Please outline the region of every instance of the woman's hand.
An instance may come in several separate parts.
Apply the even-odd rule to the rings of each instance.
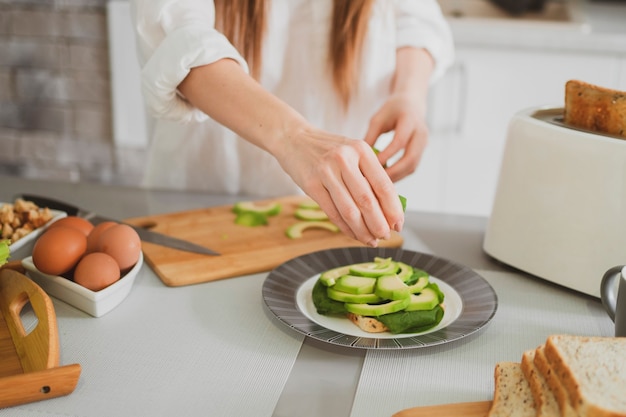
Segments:
[[[317,202],[330,218],[345,234],[373,247],[377,246],[379,239],[388,239],[392,230],[401,231],[404,220],[404,215],[401,204],[392,182],[369,145],[363,141],[345,138],[308,127],[300,131],[286,137],[281,151],[275,154],[283,168],[306,193]]]
[[[387,166],[386,170],[390,178],[395,182],[409,175],[415,171],[420,161],[428,140],[428,129],[425,121],[426,105],[430,76],[435,66],[431,56],[426,50],[409,47],[397,49],[396,58],[396,70],[390,96],[377,113],[371,118],[365,138],[365,142],[373,146],[380,135],[394,130],[394,135],[390,144],[378,154],[378,159],[383,165],[387,165],[389,159],[398,153],[402,151],[402,155],[393,165]]]
[[[393,139],[388,146],[379,152],[378,157],[381,164],[386,166],[386,171],[393,182],[397,181],[411,174],[416,170],[428,141],[428,130],[425,120],[425,104],[422,99],[405,92],[393,94],[370,120],[369,127],[365,137],[365,142],[373,146],[380,135],[390,131],[394,131]],[[402,150],[402,156],[392,165],[387,164],[389,159]]]

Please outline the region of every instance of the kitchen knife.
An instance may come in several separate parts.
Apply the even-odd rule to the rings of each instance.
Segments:
[[[120,223],[127,224],[137,232],[141,240],[147,242],[180,250],[190,252],[209,255],[220,255],[219,253],[208,248],[191,242],[149,230],[145,228],[136,226],[113,219],[101,216],[93,212],[87,211],[73,205],[50,198],[41,196],[26,194],[15,196],[24,200],[31,201],[41,207],[47,207],[51,209],[63,211],[67,213],[67,215],[81,217],[87,219],[95,225],[107,221],[113,221]]]

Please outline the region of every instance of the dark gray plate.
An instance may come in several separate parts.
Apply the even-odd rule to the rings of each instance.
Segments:
[[[270,311],[283,323],[306,336],[331,344],[364,349],[407,349],[431,346],[453,342],[476,332],[485,326],[495,315],[498,303],[496,294],[491,286],[479,275],[465,266],[432,255],[395,248],[350,247],[319,251],[298,257],[284,263],[269,273],[263,285],[262,292],[263,298]],[[376,257],[389,257],[427,271],[440,286],[445,294],[446,313],[440,326],[423,333],[393,335],[387,332],[376,334],[362,332],[346,318],[335,318],[317,315],[311,301],[310,288],[321,272],[339,266],[355,263],[371,261]]]

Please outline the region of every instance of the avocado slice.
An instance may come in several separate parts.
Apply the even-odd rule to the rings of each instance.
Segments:
[[[340,301],[348,303],[377,303],[383,300],[380,297],[373,293],[357,294],[352,294],[340,291],[338,291],[333,287],[327,287],[327,293],[328,297],[336,301]]]
[[[386,259],[377,258],[374,262],[367,262],[358,264],[354,264],[350,266],[350,273],[358,276],[373,277],[379,277],[385,275],[396,274],[398,268],[397,263],[391,260],[390,258]]]
[[[409,302],[409,297],[398,300],[394,300],[381,304],[364,304],[346,303],[345,307],[348,312],[364,316],[372,316],[374,317],[392,313],[405,309]]]
[[[398,269],[397,274],[400,279],[404,282],[406,283],[411,277],[413,275],[414,269],[413,267],[403,262],[397,261],[399,262],[396,262]]]
[[[329,221],[301,221],[289,226],[286,230],[286,234],[289,238],[294,239],[301,238],[305,230],[313,228],[324,229],[333,232],[338,232],[339,230],[338,226]]]
[[[326,271],[321,274],[319,279],[325,286],[330,287],[335,285],[337,279],[344,275],[349,274],[350,270],[350,265],[338,267]]]
[[[322,220],[329,220],[328,216],[325,212],[320,209],[303,208],[299,208],[294,212],[295,217],[301,220],[315,221]]]
[[[311,199],[306,199],[298,204],[298,208],[309,209],[320,209],[320,208],[319,204],[315,201]]]
[[[427,310],[431,310],[436,307],[439,303],[439,297],[436,291],[431,288],[424,288],[422,292],[418,294],[411,294],[409,299],[409,303],[405,310],[406,311]]]
[[[414,284],[408,285],[409,293],[414,294],[422,292],[422,290],[426,288],[430,281],[428,276],[421,276]]]
[[[356,276],[347,274],[340,277],[337,280],[334,286],[334,290],[341,291],[346,293],[355,294],[370,294],[374,293],[374,289],[376,284],[377,278]]]
[[[268,223],[267,217],[265,214],[258,212],[239,212],[235,219],[235,224],[252,227],[263,225],[267,225]]]
[[[392,275],[385,275],[378,278],[376,283],[375,294],[384,299],[397,300],[407,298],[411,295],[409,288],[396,274]]]
[[[246,212],[260,213],[266,216],[273,216],[279,214],[281,210],[281,205],[276,202],[272,202],[264,204],[260,204],[256,202],[252,201],[244,201],[236,203],[233,207],[233,212],[238,214]]]

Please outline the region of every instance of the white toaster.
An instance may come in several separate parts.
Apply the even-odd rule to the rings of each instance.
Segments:
[[[626,140],[610,136],[569,127],[562,123],[563,108],[536,108],[518,112],[510,122],[492,214],[489,219],[483,244],[484,251],[495,259],[530,274],[592,296],[599,297],[601,277],[611,267],[626,264]]]

